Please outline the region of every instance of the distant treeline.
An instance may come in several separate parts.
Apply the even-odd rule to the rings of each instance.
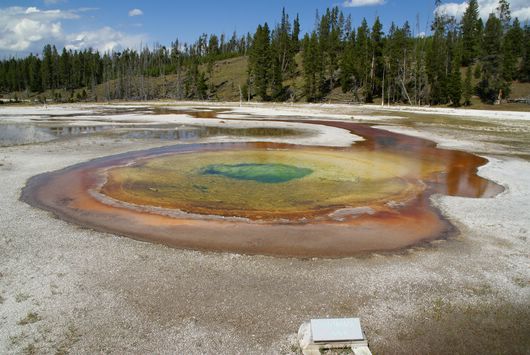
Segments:
[[[316,103],[338,88],[354,102],[370,102],[377,97],[389,103],[469,105],[472,95],[477,94],[482,101],[490,103],[507,98],[510,93],[510,83],[515,80],[530,82],[530,27],[528,23],[523,27],[517,18],[512,19],[508,0],[500,0],[495,13],[490,14],[485,24],[480,17],[477,0],[471,0],[460,22],[442,13],[435,13],[430,36],[420,35],[419,24],[413,32],[408,21],[400,27],[392,23],[386,34],[378,17],[370,27],[364,18],[358,28],[353,28],[351,15],[347,17],[336,7],[317,15],[314,30],[300,38],[300,23],[297,15],[293,22],[284,11],[278,24],[272,30],[267,23],[258,26],[255,33],[239,37],[235,32],[229,39],[222,35],[203,35],[192,45],[175,41],[169,48],[162,46],[102,54],[90,49],[80,51],[64,49],[59,53],[54,45],[46,45],[41,55],[30,55],[24,58],[12,58],[0,61],[0,89],[2,93],[21,92],[40,93],[50,89],[57,100],[69,99],[57,96],[61,90],[72,93],[77,89],[89,89],[91,99],[98,99],[95,95],[97,85],[104,84],[103,99],[149,99],[161,97],[180,99],[209,99],[214,97],[216,88],[212,82],[214,62],[240,56],[248,56],[248,76],[240,87],[241,96],[247,99],[282,101],[303,99]],[[153,81],[146,78],[163,77],[170,74],[175,83],[171,92],[155,91]]]
[[[139,51],[130,49],[102,54],[91,49],[87,49],[80,51],[63,48],[60,54],[54,45],[45,45],[41,56],[31,54],[24,58],[11,58],[0,62],[0,91],[4,93],[16,91],[27,91],[38,93],[48,90],[63,89],[72,93],[74,89],[86,88],[94,92],[96,85],[105,84],[104,99],[153,99],[154,91],[146,77],[158,77],[170,74],[177,74],[177,91],[170,96],[179,99],[191,98],[206,99],[207,83],[205,73],[199,70],[199,64],[208,63],[210,68],[215,61],[247,54],[253,38],[250,34],[239,39],[235,33],[228,41],[225,36],[203,35],[192,45],[176,41],[168,48],[157,44],[152,50],[146,47]]]

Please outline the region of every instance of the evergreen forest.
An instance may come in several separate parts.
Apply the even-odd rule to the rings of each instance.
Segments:
[[[482,102],[493,104],[510,98],[512,82],[530,82],[530,25],[521,23],[518,18],[512,18],[509,1],[499,0],[496,11],[484,20],[480,18],[478,0],[470,0],[461,20],[436,12],[427,34],[421,31],[418,18],[414,23],[392,24],[385,29],[378,17],[370,23],[364,18],[356,29],[350,16],[346,16],[337,6],[317,15],[312,32],[301,34],[299,16],[289,16],[284,9],[277,24],[259,24],[254,33],[225,35],[203,34],[192,44],[176,40],[167,47],[161,45],[103,53],[91,49],[75,50],[66,48],[58,49],[52,43],[44,46],[42,53],[0,60],[0,94],[18,93],[49,101],[61,102],[83,100],[144,100],[166,98],[181,100],[220,100],[213,79],[216,64],[237,57],[246,57],[245,75],[235,87],[241,100],[322,102],[329,93],[339,91],[349,102],[370,103],[377,99],[389,104],[432,105],[470,106],[472,96],[478,96]],[[154,77],[172,85],[155,85]]]

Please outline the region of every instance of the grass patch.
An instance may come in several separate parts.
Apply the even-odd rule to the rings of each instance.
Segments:
[[[34,323],[40,321],[42,318],[35,312],[29,312],[26,316],[17,323],[19,325],[26,325]]]
[[[21,334],[17,335],[13,335],[9,337],[10,344],[13,346],[19,346],[22,342],[24,340],[28,337],[27,336],[23,331]]]
[[[15,301],[18,303],[23,302],[29,299],[31,295],[23,293],[18,293],[15,297]]]
[[[37,349],[34,344],[28,344],[22,351],[22,353],[26,355],[30,355],[37,354]]]
[[[476,296],[480,296],[483,297],[489,295],[490,295],[495,292],[494,291],[492,287],[488,284],[482,284],[471,288],[472,293]]]
[[[520,277],[515,277],[514,279],[513,277],[513,282],[518,286],[522,288],[524,288],[530,286],[530,281],[527,280],[527,279]],[[1,300],[1,296],[0,298]]]
[[[486,302],[470,305],[458,305],[447,299],[438,298],[414,317],[399,320],[400,329],[396,335],[397,341],[386,341],[382,343],[372,342],[371,347],[374,354],[437,354],[441,353],[448,354],[527,354],[530,347],[530,340],[528,333],[530,322],[530,311],[526,305],[497,302],[493,303]]]
[[[64,335],[64,339],[57,345],[56,346],[56,355],[65,355],[69,353],[70,349],[73,345],[74,344],[80,340],[81,336],[78,331],[76,327],[70,324],[67,330]]]

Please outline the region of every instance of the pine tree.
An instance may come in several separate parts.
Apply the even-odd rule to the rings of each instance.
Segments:
[[[370,86],[371,59],[370,46],[370,31],[366,20],[364,17],[357,32],[355,47],[355,51],[357,59],[357,71],[360,78],[360,84],[363,90],[364,102],[372,102],[372,90]]]
[[[462,19],[461,25],[462,29],[463,52],[462,59],[462,63],[465,67],[471,65],[477,57],[479,50],[480,41],[479,32],[479,9],[477,0],[470,0]]]
[[[203,100],[207,98],[207,94],[208,88],[207,80],[204,72],[200,72],[196,79],[195,87],[196,87],[195,97],[198,99]]]
[[[498,14],[498,18],[500,21],[502,25],[503,31],[503,33],[505,33],[509,30],[511,21],[511,12],[509,2],[506,0],[499,0],[498,6],[496,9]]]
[[[267,22],[263,26],[259,25],[254,36],[249,58],[249,76],[253,78],[253,82],[256,92],[264,101],[269,100],[268,89],[270,81],[271,63],[270,38],[270,32]]]
[[[477,59],[480,59],[481,55],[482,57],[483,49],[483,44],[484,28],[484,24],[482,18],[480,18],[478,19],[477,30],[478,44]]]
[[[320,47],[317,33],[314,30],[311,35],[306,34],[303,43],[303,53],[302,53],[304,72],[304,93],[308,102],[312,102],[321,100],[323,96],[322,87],[323,89],[323,69],[322,56],[320,53]]]
[[[271,98],[275,101],[283,101],[285,92],[283,84],[282,65],[279,58],[281,55],[278,50],[278,49],[273,47],[272,52],[272,61],[270,78],[271,92]]]
[[[29,89],[33,92],[42,92],[42,82],[41,77],[40,62],[38,58],[31,54],[28,58],[29,63],[28,67],[29,85]]]
[[[505,80],[510,81],[514,80],[518,78],[518,59],[522,56],[523,52],[522,48],[523,46],[523,40],[524,34],[519,21],[516,17],[513,23],[510,27],[504,38],[503,45],[503,76]]]
[[[299,48],[300,25],[300,23],[299,16],[298,13],[293,23],[292,40],[292,49],[294,53],[298,52]]]
[[[433,25],[433,29],[434,33],[430,41],[427,51],[427,73],[430,86],[430,91],[429,100],[431,104],[443,104],[447,103],[447,85],[448,77],[446,60],[448,51],[447,46],[446,26],[447,22],[446,18],[437,13]]]
[[[502,75],[504,79],[509,82],[515,79],[516,75],[517,57],[515,52],[514,54],[513,42],[507,34],[504,38],[502,45]]]
[[[279,63],[279,67],[281,76],[287,76],[293,73],[295,64],[294,60],[295,52],[293,51],[291,25],[289,21],[289,16],[285,13],[285,7],[282,11],[282,18],[280,24],[276,28],[273,33],[271,42],[271,46],[273,46]]]
[[[298,34],[293,34],[291,31],[291,25],[289,21],[289,17],[283,8],[281,21],[276,27],[272,34],[270,49],[272,63],[271,61],[270,75],[271,96],[274,101],[283,101],[285,97],[285,89],[283,85],[284,78],[292,77],[296,69],[295,57],[298,38]]]
[[[199,70],[199,61],[197,57],[190,59],[190,67],[187,74],[185,82],[185,89],[187,98],[203,100],[207,98],[208,85],[205,73]]]
[[[524,36],[524,31],[521,26],[519,19],[515,18],[511,27],[507,34],[507,36],[512,43],[512,47],[514,56],[518,57],[522,56],[523,52]]]
[[[71,69],[70,56],[66,48],[63,48],[63,50],[60,58],[59,59],[59,73],[61,85],[65,90],[67,90],[71,88],[71,82],[70,84],[71,76]]]
[[[55,45],[52,45],[51,60],[52,71],[51,72],[52,75],[51,80],[51,89],[55,89],[59,88],[59,56]]]
[[[478,85],[477,91],[479,96],[483,102],[493,103],[500,99],[505,98],[509,93],[509,85],[503,77],[502,73],[503,69],[502,43],[503,31],[502,22],[494,14],[490,14],[484,30],[484,40],[483,49],[484,53],[481,59],[481,65],[482,71],[481,80]]]
[[[345,47],[342,54],[340,67],[341,71],[340,83],[343,93],[346,93],[356,89],[356,83],[358,75],[356,70],[355,43],[355,32],[351,32],[346,40]]]
[[[464,80],[462,96],[464,101],[464,105],[466,106],[470,106],[471,104],[471,98],[473,93],[472,80],[472,75],[471,66],[468,66],[466,70],[465,80]]]
[[[449,84],[448,93],[449,98],[453,107],[459,107],[462,95],[462,88],[460,66],[461,61],[459,56],[455,56],[453,60]]]
[[[331,12],[329,22],[328,53],[326,54],[327,58],[327,69],[329,80],[329,91],[333,90],[337,81],[335,77],[337,71],[339,66],[339,60],[340,54],[342,50],[342,46],[341,42],[344,22],[344,18],[343,14],[339,11],[338,7],[334,7]]]
[[[53,79],[54,75],[53,70],[54,68],[53,63],[52,52],[52,48],[49,44],[44,46],[43,51],[43,58],[41,67],[42,85],[44,90],[53,88]]]
[[[519,72],[519,79],[524,82],[530,82],[530,26],[527,24],[525,28],[523,51],[523,56]]]
[[[414,96],[409,95],[409,90],[414,90],[413,75],[413,69],[409,68],[412,61],[414,52],[411,45],[411,34],[408,22],[405,22],[402,28],[397,27],[394,23],[391,24],[388,36],[385,41],[384,56],[386,63],[384,75],[385,79],[385,93],[380,92],[386,96],[386,99],[395,102],[404,102],[412,104]]]
[[[382,24],[377,16],[372,27],[371,35],[371,39],[370,43],[372,51],[371,66],[371,72],[370,76],[371,80],[372,95],[380,94],[381,88],[382,78],[384,62],[383,55],[383,38],[384,34],[382,30]]]

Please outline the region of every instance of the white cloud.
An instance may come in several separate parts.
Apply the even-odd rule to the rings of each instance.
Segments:
[[[26,14],[37,13],[40,11],[35,7],[28,7],[25,12]]]
[[[345,0],[343,4],[344,7],[360,7],[364,6],[381,5],[385,4],[385,0]]]
[[[530,5],[527,0],[510,0],[510,7],[512,14],[512,18],[518,17],[522,21],[530,20]],[[434,11],[440,11],[446,15],[453,16],[457,18],[461,18],[468,5],[467,1],[463,2],[452,2],[443,4]],[[478,0],[480,17],[486,20],[490,13],[495,13],[498,5],[498,0]]]
[[[530,6],[529,6],[522,8],[515,11],[512,11],[512,17],[515,18],[515,17],[519,18],[519,20],[523,21],[530,20]]]
[[[42,44],[45,39],[51,42],[59,41],[62,36],[62,29],[60,20],[67,19],[76,19],[80,17],[73,12],[69,11],[53,10],[41,10],[35,7],[21,8],[23,7],[10,7],[5,9],[0,9],[0,51],[10,51],[14,52],[32,50],[32,45],[38,43]]]
[[[118,31],[108,26],[90,31],[76,32],[66,32],[62,25],[62,21],[72,21],[81,19],[81,14],[94,9],[60,10],[45,10],[34,7],[16,7],[0,8],[0,56],[19,54],[23,55],[31,52],[39,54],[46,43],[55,44],[59,51],[63,46],[70,49],[94,48],[103,51],[121,50],[128,47],[133,48],[138,47],[141,42],[145,43],[148,38],[144,35],[132,35]]]
[[[139,9],[136,8],[131,10],[128,13],[128,15],[131,17],[135,16],[139,16],[143,15],[143,11]]]
[[[452,16],[457,18],[461,18],[465,11],[468,5],[467,3],[460,3],[462,4],[454,3],[447,3],[439,6],[436,10],[437,13],[444,14],[450,16]]]
[[[138,48],[141,43],[145,43],[147,39],[145,35],[130,35],[117,31],[110,27],[104,27],[95,31],[86,31],[72,34],[67,36],[67,43],[65,47],[68,49],[77,50],[85,48],[92,48],[104,52],[117,50],[121,50],[127,48]]]

